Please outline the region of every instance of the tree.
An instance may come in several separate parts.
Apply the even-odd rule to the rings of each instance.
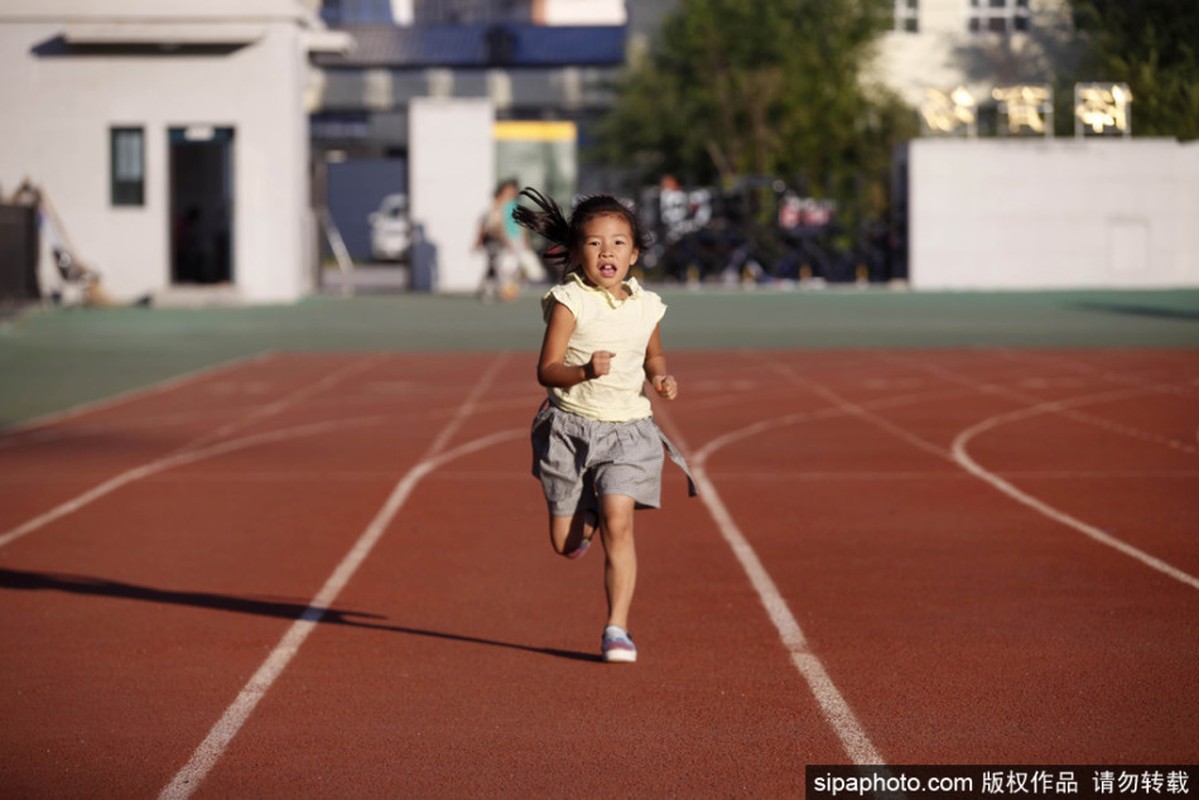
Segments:
[[[1189,0],[1076,0],[1074,4],[1075,27],[1086,40],[1087,50],[1077,80],[1128,83],[1133,96],[1133,133],[1137,136],[1171,136],[1185,140],[1199,138],[1199,3]]]
[[[877,213],[885,194],[876,187],[888,177],[893,146],[914,134],[914,114],[883,88],[864,86],[860,76],[877,36],[892,25],[893,0],[681,0],[677,11],[664,21],[657,46],[647,58],[631,66],[619,87],[617,105],[601,127],[597,153],[604,162],[626,168],[638,182],[652,182],[668,172],[690,183],[730,183],[744,176],[779,177],[813,195],[839,199],[844,208]]]

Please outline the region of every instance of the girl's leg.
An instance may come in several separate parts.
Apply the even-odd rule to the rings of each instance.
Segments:
[[[623,495],[608,494],[601,497],[603,520],[600,531],[605,550],[605,585],[609,609],[608,625],[615,625],[627,630],[629,611],[636,583],[637,565],[633,531],[633,517],[635,505],[633,498]]]
[[[599,521],[596,512],[592,509],[586,509],[572,516],[554,516],[551,512],[549,520],[549,526],[551,542],[553,548],[557,554],[569,557],[577,552],[584,541],[589,542],[599,527]]]
[[[552,546],[557,554],[570,558],[577,558],[585,552],[599,526],[599,512],[592,474],[584,473],[582,494],[571,516],[555,516],[552,504],[550,508],[549,528]]]

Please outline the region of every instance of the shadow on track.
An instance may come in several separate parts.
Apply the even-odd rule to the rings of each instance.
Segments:
[[[1090,301],[1069,303],[1066,307],[1092,312],[1188,321],[1194,321],[1199,320],[1199,310],[1166,307],[1141,304]]]
[[[73,594],[112,597],[171,605],[178,605],[293,620],[297,620],[309,610],[307,603],[242,597],[209,593],[166,590],[86,576],[23,571],[0,568],[0,589],[36,591],[59,591]],[[385,620],[386,616],[329,607],[321,616],[319,623],[375,630],[511,649],[572,660],[599,662],[603,660],[598,655],[552,648],[543,648],[465,635],[386,624],[372,620]]]

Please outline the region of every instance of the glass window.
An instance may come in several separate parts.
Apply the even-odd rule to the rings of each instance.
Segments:
[[[122,127],[110,129],[111,156],[110,173],[110,187],[111,205],[116,206],[144,206],[145,163],[144,152],[144,132],[143,128]]]
[[[919,0],[895,0],[895,30],[907,32],[919,32]]]
[[[967,27],[970,32],[975,33],[989,32],[1002,34],[1018,31],[1028,31],[1031,27],[1031,14],[1029,0],[967,0]]]

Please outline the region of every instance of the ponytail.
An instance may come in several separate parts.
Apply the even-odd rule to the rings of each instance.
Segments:
[[[512,213],[513,219],[520,225],[538,234],[557,247],[549,250],[543,254],[543,258],[547,261],[563,264],[568,260],[571,247],[571,225],[556,202],[544,196],[535,189],[527,187],[518,194],[527,198],[538,207],[539,211],[517,204]]]
[[[555,202],[534,189],[527,187],[518,193],[533,203],[539,210],[532,209],[518,204],[512,212],[513,219],[520,225],[540,235],[553,245],[542,257],[547,262],[569,269],[572,256],[576,255],[583,236],[584,227],[589,220],[597,216],[613,215],[623,218],[628,224],[636,247],[640,250],[646,250],[651,244],[650,236],[636,213],[614,196],[603,194],[590,196],[580,201],[569,220]]]

